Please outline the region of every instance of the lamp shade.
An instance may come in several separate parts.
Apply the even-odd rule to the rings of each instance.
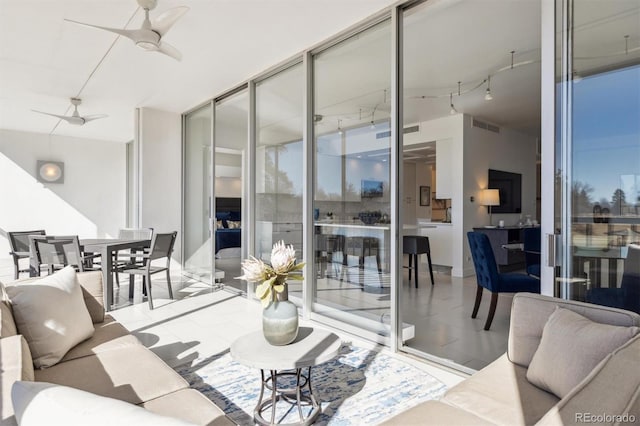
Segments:
[[[486,189],[482,191],[482,205],[487,206],[499,206],[500,202],[499,189]]]

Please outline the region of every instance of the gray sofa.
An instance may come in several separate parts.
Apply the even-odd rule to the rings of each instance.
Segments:
[[[30,351],[24,337],[18,334],[9,302],[0,301],[0,371],[1,391],[0,420],[2,425],[16,425],[11,399],[11,390],[13,383],[19,380],[48,382],[67,386],[138,405],[152,412],[184,420],[198,425],[235,425],[224,412],[196,390],[190,389],[186,381],[152,352],[144,346],[121,325],[104,312],[102,277],[101,272],[87,272],[76,275],[82,287],[84,299],[95,328],[93,336],[71,349],[60,362],[48,368],[34,370]]]
[[[541,340],[543,329],[548,319],[558,306],[571,310],[597,323],[624,326],[640,326],[640,316],[632,312],[527,293],[515,294],[513,301],[507,353],[469,378],[447,391],[441,400],[425,402],[394,417],[383,424],[390,425],[485,425],[493,424],[508,425],[563,425],[593,422],[600,424],[623,424],[631,419],[640,420],[640,335],[637,335],[607,357],[583,380],[562,399],[531,384],[527,378],[527,371]],[[555,375],[561,371],[554,371],[554,365],[548,365]],[[611,417],[626,413],[626,418]],[[589,334],[579,337],[589,339]]]

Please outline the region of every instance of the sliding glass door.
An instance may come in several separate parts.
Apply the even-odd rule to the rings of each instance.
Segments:
[[[303,115],[304,74],[302,64],[298,63],[267,78],[256,83],[255,90],[256,96],[255,209],[255,224],[253,228],[255,237],[255,257],[269,263],[272,246],[275,242],[282,241],[296,249],[296,259],[303,260],[303,144],[302,139]],[[302,290],[302,281],[289,281],[289,298],[301,304]]]
[[[558,54],[556,74],[557,116],[555,192],[555,227],[558,251],[555,258],[556,274],[554,293],[559,297],[618,307],[640,312],[640,253],[634,244],[640,244],[640,104],[640,1],[612,0],[606,3],[583,0],[558,1],[556,14]]]
[[[183,240],[183,273],[188,276],[210,284],[212,283],[212,234],[210,226],[211,222],[211,195],[213,178],[212,161],[212,104],[207,105],[185,115],[183,119],[184,129],[183,162],[183,224],[182,228]]]
[[[247,235],[246,218],[245,200],[246,192],[245,188],[248,156],[248,116],[249,106],[247,90],[243,89],[216,101],[214,115],[214,173],[215,177],[214,196],[214,257],[215,279],[230,289],[244,293],[248,290],[246,282],[235,278],[241,275],[241,262],[246,256],[246,240]]]
[[[387,342],[390,335],[391,273],[390,259],[391,185],[390,161],[391,153],[390,111],[391,61],[391,25],[388,19],[313,56],[313,111],[314,133],[313,148],[314,156],[313,189],[314,232],[313,237],[315,276],[307,278],[313,280],[313,312],[322,316],[324,321],[333,321],[337,326],[355,325],[378,340]]]

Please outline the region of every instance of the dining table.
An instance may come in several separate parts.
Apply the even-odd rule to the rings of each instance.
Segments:
[[[104,296],[104,306],[106,311],[112,310],[113,306],[113,273],[112,275],[114,257],[119,250],[142,249],[150,247],[151,240],[147,239],[141,239],[137,240],[127,239],[101,238],[87,238],[79,240],[80,249],[82,253],[100,253],[101,261],[101,269],[103,278]],[[30,276],[39,276],[39,266],[34,256],[30,256]],[[130,277],[130,298],[131,296],[134,277],[132,274]]]

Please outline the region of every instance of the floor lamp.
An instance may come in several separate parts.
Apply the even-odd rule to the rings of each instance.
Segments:
[[[483,204],[484,206],[488,206],[490,218],[490,225],[488,226],[493,226],[492,221],[492,206],[499,206],[500,202],[499,189],[485,189],[482,194]]]

